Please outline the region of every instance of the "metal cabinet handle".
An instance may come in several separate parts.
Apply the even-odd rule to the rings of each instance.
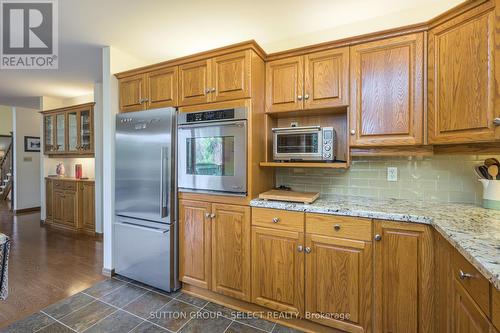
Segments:
[[[299,245],[297,248],[298,253],[299,252],[302,252],[303,250],[303,246]]]
[[[212,219],[216,217],[216,215],[215,214],[211,214],[210,217],[211,219],[212,217]]]
[[[474,277],[472,274],[463,272],[461,269],[459,272],[459,277],[461,280],[470,279]]]
[[[209,213],[205,213],[205,217],[208,218],[212,217],[211,216],[211,214]]]
[[[299,101],[302,100],[302,95],[298,95],[297,98]]]
[[[205,91],[205,93],[208,93],[206,94],[210,93],[211,89],[210,88],[206,88]]]
[[[144,97],[143,102],[148,102],[149,100],[149,98],[145,98]]]
[[[312,251],[310,247],[305,247],[305,253],[309,254],[310,252],[311,254],[311,250]]]
[[[383,238],[382,237],[380,234],[376,234],[374,238],[376,242],[377,241],[379,241]]]
[[[280,222],[280,218],[278,217],[274,217],[272,220],[273,223],[277,223]]]
[[[210,92],[212,92],[212,93],[216,91],[216,88],[211,88]]]
[[[309,94],[306,93],[304,96],[304,99],[307,100],[309,99]]]
[[[357,132],[353,129],[351,129],[350,132],[351,135],[355,135],[356,133]]]
[[[341,228],[342,227],[338,224],[334,225],[334,227],[335,231],[339,231]]]
[[[496,118],[493,120],[493,124],[496,126],[500,126],[500,118]]]

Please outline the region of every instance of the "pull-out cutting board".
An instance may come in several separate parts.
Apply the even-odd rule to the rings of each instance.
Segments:
[[[286,201],[293,202],[299,202],[307,204],[313,203],[319,196],[319,192],[301,192],[278,190],[271,190],[266,192],[259,194],[259,199],[270,200]]]

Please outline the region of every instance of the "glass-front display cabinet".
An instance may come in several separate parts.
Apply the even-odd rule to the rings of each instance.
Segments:
[[[42,112],[43,116],[44,130],[44,155],[91,156],[94,154],[93,136],[93,110],[95,103],[84,104]]]

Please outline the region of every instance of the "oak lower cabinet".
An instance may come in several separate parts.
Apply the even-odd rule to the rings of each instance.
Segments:
[[[250,300],[250,207],[235,205],[231,205],[185,200],[179,200],[179,262],[180,280],[185,283],[243,300]]]
[[[392,221],[374,221],[375,240],[374,245],[374,286],[375,332],[399,332],[416,333],[433,332],[433,294],[434,265],[432,231],[430,226],[407,223],[400,223]]]
[[[94,181],[82,181],[71,179],[53,179],[47,176],[46,181],[46,216],[45,223],[53,227],[64,229],[77,232],[82,232],[95,235],[95,210]]]
[[[350,81],[351,85],[350,94],[350,142],[351,146],[365,147],[370,146],[388,146],[419,145],[423,144],[424,132],[424,33],[418,33],[361,44],[351,47],[350,52]]]
[[[488,333],[493,332],[492,327],[488,319],[457,279],[454,279],[453,284],[453,288],[454,292],[452,296],[453,297],[452,314],[452,332],[459,333]]]
[[[485,3],[431,29],[428,34],[428,122],[429,144],[436,144],[473,143],[484,141],[492,141],[500,139],[500,130],[493,120],[500,116],[499,106],[500,100],[496,87],[500,72],[496,68],[498,64],[498,52],[495,48],[498,31],[496,27],[494,2],[483,2]]]

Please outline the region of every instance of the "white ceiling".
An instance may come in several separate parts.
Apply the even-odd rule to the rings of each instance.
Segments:
[[[153,63],[254,38],[268,53],[320,42],[424,21],[458,4],[463,0],[254,0],[247,1],[233,0],[186,0],[182,1],[162,0],[125,1],[121,0],[59,0],[59,47],[59,70],[0,70],[0,101],[14,98],[33,96],[72,97],[92,93],[92,84],[101,80],[101,48],[109,44],[147,63]]]

